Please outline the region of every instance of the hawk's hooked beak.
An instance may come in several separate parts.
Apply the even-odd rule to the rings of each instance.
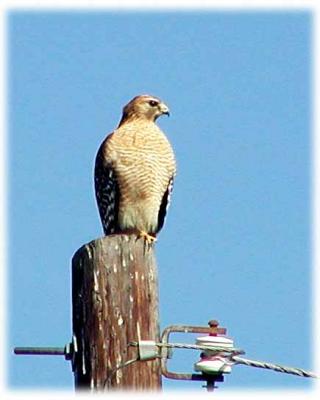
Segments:
[[[164,115],[170,116],[170,112],[168,107],[163,103],[162,102],[159,106],[160,108],[161,114],[166,114]]]

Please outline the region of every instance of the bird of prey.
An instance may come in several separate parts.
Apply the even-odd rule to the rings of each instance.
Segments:
[[[169,108],[159,98],[148,95],[141,95],[132,99],[123,109],[122,117],[117,128],[105,138],[98,151],[95,163],[95,190],[98,208],[105,236],[116,233],[135,233],[139,237],[144,237],[147,243],[151,244],[156,240],[156,236],[163,226],[170,199],[174,179],[176,172],[176,163],[174,153],[170,144],[165,135],[155,123],[156,119],[162,115],[169,115]]]

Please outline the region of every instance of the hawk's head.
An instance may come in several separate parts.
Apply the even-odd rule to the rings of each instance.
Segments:
[[[167,105],[163,103],[160,99],[154,96],[146,95],[141,95],[134,98],[124,107],[121,121],[120,125],[124,122],[129,119],[142,118],[153,122],[160,116],[164,114],[169,115],[169,109]]]

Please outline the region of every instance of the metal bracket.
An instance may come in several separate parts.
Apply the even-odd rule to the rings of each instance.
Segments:
[[[169,379],[182,380],[207,381],[207,387],[208,391],[212,391],[215,388],[214,383],[218,381],[219,382],[223,382],[224,378],[222,373],[212,374],[200,373],[202,374],[186,373],[178,373],[169,371],[167,365],[167,360],[172,357],[172,350],[163,346],[161,354],[161,371],[164,376]],[[216,320],[212,320],[208,322],[209,327],[198,326],[182,325],[175,325],[169,326],[162,331],[161,342],[164,344],[169,343],[169,337],[171,333],[198,333],[211,335],[213,336],[226,334],[226,329],[217,326],[220,324]]]

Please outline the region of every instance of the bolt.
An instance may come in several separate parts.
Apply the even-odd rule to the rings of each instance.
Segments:
[[[219,323],[217,320],[211,320],[208,322],[208,326],[209,325],[211,329],[211,334],[210,332],[209,336],[217,336],[217,330]]]

